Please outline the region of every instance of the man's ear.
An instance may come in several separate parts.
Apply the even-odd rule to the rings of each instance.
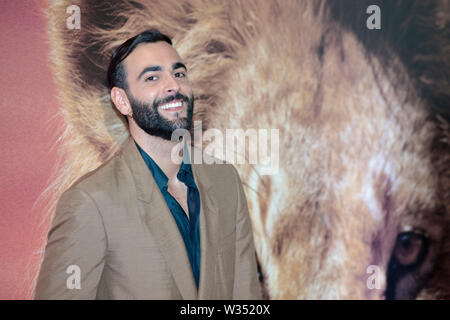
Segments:
[[[113,87],[111,90],[111,99],[113,102],[115,106],[121,113],[121,114],[126,115],[130,114],[132,112],[130,103],[128,99],[127,95],[124,89],[117,87]]]

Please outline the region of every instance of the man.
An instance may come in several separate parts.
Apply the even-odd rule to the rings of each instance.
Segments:
[[[127,118],[131,136],[122,149],[112,160],[81,179],[62,195],[52,224],[37,284],[35,298],[44,299],[260,299],[260,293],[251,226],[245,197],[237,171],[231,164],[189,164],[193,151],[185,147],[178,159],[173,157],[180,141],[171,139],[175,129],[188,130],[191,126],[194,100],[185,65],[173,47],[170,39],[156,30],[148,30],[126,41],[113,54],[108,71],[108,79],[112,101],[117,109]]]

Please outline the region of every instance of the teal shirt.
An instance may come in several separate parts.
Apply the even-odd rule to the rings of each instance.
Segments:
[[[174,218],[185,244],[186,249],[195,281],[198,289],[199,282],[200,264],[200,238],[199,225],[200,203],[200,197],[198,189],[193,176],[191,165],[188,161],[183,160],[179,171],[177,175],[178,180],[184,183],[187,187],[187,198],[189,214],[189,219],[183,209],[173,196],[168,191],[168,179],[166,175],[151,157],[136,143],[137,146],[143,158],[154,178]],[[189,159],[186,148],[185,159]]]

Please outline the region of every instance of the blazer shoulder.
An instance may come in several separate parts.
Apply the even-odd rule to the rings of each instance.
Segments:
[[[223,161],[219,162],[208,163],[204,162],[200,165],[201,169],[208,178],[212,182],[213,186],[218,184],[223,185],[233,186],[240,183],[239,174],[235,166],[229,163]]]
[[[239,175],[237,170],[234,165],[224,160],[219,159],[201,151],[202,155],[200,166],[209,176],[224,178],[226,180],[226,178],[232,178]]]
[[[208,163],[204,162],[199,166],[203,174],[199,177],[208,181],[208,185],[211,187],[210,192],[219,202],[225,206],[230,206],[230,204],[238,204],[238,199],[242,197],[241,192],[243,188],[241,180],[238,171],[235,166],[222,160],[221,162],[212,162]]]
[[[118,181],[123,181],[123,177],[118,177],[124,175],[126,171],[125,164],[121,158],[121,152],[118,152],[117,154],[94,170],[89,172],[78,179],[65,193],[70,193],[74,190],[79,190],[93,196],[99,192],[107,193],[118,188]]]

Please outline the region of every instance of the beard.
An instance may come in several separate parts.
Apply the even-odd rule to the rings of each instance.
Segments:
[[[175,95],[167,97],[163,99],[155,99],[152,103],[148,103],[135,99],[131,93],[127,92],[133,114],[133,118],[137,125],[149,135],[156,136],[168,140],[172,140],[172,134],[175,130],[180,129],[190,130],[192,122],[194,103],[194,99],[192,95],[188,97],[178,92]],[[175,120],[169,120],[165,118],[159,113],[158,108],[161,105],[179,99],[185,101],[187,105],[187,117],[181,117]]]

